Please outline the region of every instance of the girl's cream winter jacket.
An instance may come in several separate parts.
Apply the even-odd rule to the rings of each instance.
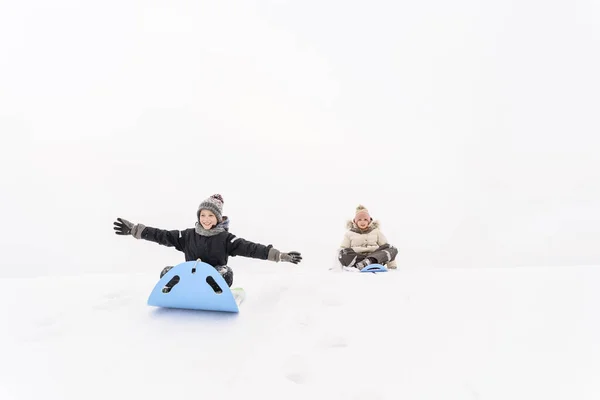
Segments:
[[[374,251],[381,246],[388,243],[387,239],[379,228],[380,226],[379,221],[374,221],[364,230],[360,230],[353,221],[347,221],[347,227],[348,231],[345,235],[340,248],[351,248],[358,253],[369,253]]]

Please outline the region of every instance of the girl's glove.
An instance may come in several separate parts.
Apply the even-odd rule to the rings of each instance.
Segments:
[[[376,263],[377,261],[376,259],[369,257],[370,258],[365,258],[365,259],[355,264],[355,267],[360,270],[364,269],[366,267],[369,265]]]

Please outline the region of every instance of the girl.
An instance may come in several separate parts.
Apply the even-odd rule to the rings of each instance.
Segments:
[[[117,218],[114,228],[116,235],[131,235],[137,239],[143,239],[176,249],[184,253],[186,261],[200,260],[211,265],[219,272],[230,288],[233,282],[233,271],[227,264],[229,256],[239,256],[267,260],[277,262],[283,261],[298,264],[302,259],[301,254],[297,252],[284,253],[276,249],[271,245],[267,246],[236,237],[228,231],[229,219],[222,214],[224,200],[220,194],[214,194],[200,204],[197,213],[197,221],[194,228],[190,228],[183,230],[164,230],[150,227],[140,224],[134,224],[122,218]],[[161,274],[161,278],[167,271],[173,267],[166,267]],[[178,282],[178,278],[176,282],[169,282],[171,288]]]
[[[363,205],[358,205],[356,209],[354,220],[346,222],[348,231],[345,235],[338,256],[339,261],[343,267],[353,267],[361,270],[368,265],[375,263],[386,265],[391,269],[395,269],[397,265],[395,260],[398,250],[389,244],[386,237],[379,228],[380,225],[378,221],[373,221],[367,209]]]

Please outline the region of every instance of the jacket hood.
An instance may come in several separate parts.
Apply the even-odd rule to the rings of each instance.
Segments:
[[[365,230],[360,230],[353,220],[348,220],[346,224],[346,228],[352,231],[359,233],[367,233],[371,231],[380,227],[380,221],[378,220],[373,220]]]

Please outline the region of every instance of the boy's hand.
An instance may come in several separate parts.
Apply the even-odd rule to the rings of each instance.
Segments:
[[[294,251],[287,253],[281,253],[280,256],[280,260],[284,262],[288,262],[292,263],[297,264],[302,260],[301,253]]]
[[[118,222],[114,222],[114,229],[116,234],[119,235],[131,235],[132,227],[133,229],[134,224],[126,220],[121,218],[117,218]]]
[[[126,220],[121,218],[117,218],[118,222],[114,222],[114,230],[117,235],[131,235],[137,239],[142,239],[142,233],[146,227],[142,224],[134,224]]]

